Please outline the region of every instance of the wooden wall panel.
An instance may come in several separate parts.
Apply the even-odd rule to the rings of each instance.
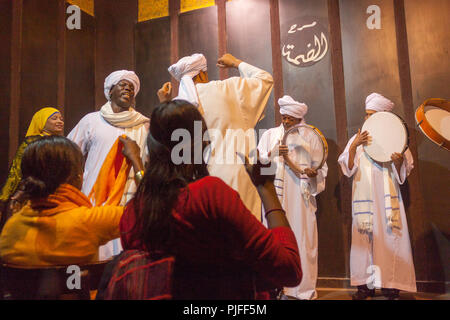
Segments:
[[[7,170],[9,166],[9,161],[8,157],[9,149],[9,128],[11,89],[11,42],[12,20],[12,1],[8,0],[0,0],[0,33],[2,41],[2,45],[0,48],[0,70],[2,70],[0,77],[0,87],[2,88],[0,91],[0,117],[2,124],[0,127],[0,136],[2,137],[0,145],[0,188],[7,177]]]
[[[129,70],[134,70],[135,66],[134,55],[134,27],[137,22],[138,16],[138,0],[122,0],[113,2],[109,0],[95,0],[96,37],[95,64],[95,100],[96,108],[99,109],[106,101],[103,91],[104,83],[105,78],[113,71],[124,69]]]
[[[170,81],[170,75],[167,69],[170,65],[170,21],[168,17],[158,19],[142,22],[136,25],[135,36],[136,71],[140,78],[142,91],[138,94],[136,101],[138,107],[145,115],[149,116],[154,108],[159,102],[156,92],[165,82]]]
[[[23,2],[22,46],[21,69],[21,80],[19,138],[19,144],[23,140],[33,114],[44,106],[57,106],[57,92],[58,88],[57,79],[57,32],[58,2],[51,0],[27,0]]]
[[[450,99],[450,61],[449,57],[450,47],[450,34],[448,26],[448,18],[446,13],[450,12],[450,3],[445,0],[418,1],[414,0],[406,0],[405,5],[406,25],[407,29],[412,87],[413,112],[424,100],[432,97]],[[450,272],[448,268],[449,251],[450,221],[448,217],[450,210],[450,200],[448,196],[450,183],[450,152],[442,149],[430,141],[420,132],[416,128],[419,163],[417,167],[420,171],[420,182],[425,209],[422,214],[426,220],[428,225],[425,231],[421,236],[427,242],[428,266],[428,280],[437,281],[450,280]]]
[[[235,1],[227,2],[226,7],[227,35],[227,48],[228,52],[248,63],[273,74],[272,65],[271,37],[270,14],[270,4],[269,0],[249,0],[245,1]],[[256,129],[267,129],[275,126],[274,102],[274,94],[272,93],[265,109],[265,117],[257,124]],[[234,69],[229,69],[229,76],[239,76],[239,71]]]
[[[65,77],[65,131],[67,135],[85,114],[95,111],[95,18],[83,12],[81,14],[81,30],[66,30],[65,36],[66,38]]]
[[[329,50],[322,60],[308,67],[299,67],[289,64],[283,56],[283,77],[285,94],[292,96],[297,101],[305,102],[308,106],[308,113],[305,118],[307,123],[317,126],[323,133],[327,139],[329,147],[329,153],[327,163],[329,168],[325,191],[318,196],[318,210],[317,214],[319,243],[319,277],[342,277],[348,274],[347,236],[342,226],[348,218],[349,212],[340,212],[338,209],[340,205],[339,201],[340,197],[338,168],[337,161],[338,153],[334,101],[331,55]],[[280,0],[280,16],[282,47],[284,38],[293,23],[302,26],[302,17],[309,16],[329,30],[328,19],[328,5],[326,0],[311,0],[299,2],[294,0]],[[328,35],[328,44],[330,40]]]
[[[219,72],[216,64],[218,57],[218,24],[217,7],[215,6],[179,14],[179,27],[178,31],[179,41],[179,58],[196,53],[201,53],[205,55],[208,63],[208,75],[210,80],[219,80]]]
[[[340,0],[340,7],[345,78],[348,132],[349,138],[353,136],[361,126],[364,121],[365,109],[365,99],[371,92],[377,92],[385,96],[394,102],[396,106],[393,111],[403,117],[404,115],[402,104],[399,78],[394,13],[393,0],[383,0],[375,2],[371,0],[351,1]],[[381,29],[369,30],[366,25],[366,21],[369,16],[366,12],[367,7],[375,3],[381,8]]]

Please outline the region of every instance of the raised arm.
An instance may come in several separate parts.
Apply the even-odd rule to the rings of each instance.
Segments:
[[[240,73],[240,77],[234,77],[226,80],[227,86],[233,87],[233,91],[237,94],[236,99],[245,118],[248,119],[250,127],[254,127],[261,117],[263,113],[273,87],[273,78],[269,73],[234,57],[230,54],[226,54],[218,60],[218,66],[224,68],[237,68]]]

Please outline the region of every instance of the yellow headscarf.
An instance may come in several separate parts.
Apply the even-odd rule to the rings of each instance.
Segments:
[[[56,113],[61,113],[58,109],[50,107],[46,107],[41,109],[37,112],[34,114],[25,137],[39,135],[44,135],[43,130],[47,121],[52,115]]]

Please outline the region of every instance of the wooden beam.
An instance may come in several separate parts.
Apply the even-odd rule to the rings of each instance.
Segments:
[[[345,93],[345,85],[343,63],[343,57],[341,32],[340,15],[339,0],[328,0],[328,10],[331,44],[331,57],[333,84],[334,102],[338,150],[339,154],[343,152],[348,141],[347,126],[346,100]],[[351,244],[350,236],[352,220],[351,213],[351,201],[352,187],[349,179],[342,174],[342,171],[339,170],[339,180],[340,212],[343,218],[344,223],[342,226],[343,244],[344,252],[349,253]],[[349,259],[345,259],[346,267],[346,272],[350,271]]]
[[[396,35],[399,73],[402,101],[405,119],[410,133],[409,142],[409,148],[413,156],[415,166],[408,178],[409,184],[410,199],[411,199],[407,216],[410,222],[409,229],[411,236],[412,245],[414,249],[414,258],[416,270],[418,271],[417,278],[421,280],[430,280],[428,261],[429,258],[427,249],[431,248],[432,243],[427,243],[427,238],[425,235],[432,231],[426,224],[426,216],[427,212],[424,209],[423,195],[421,191],[419,163],[417,145],[417,141],[415,125],[413,98],[407,35],[404,0],[394,0],[394,11]]]
[[[20,96],[21,65],[22,41],[22,24],[23,0],[14,0],[12,6],[12,22],[11,55],[11,85],[10,108],[9,131],[9,150],[8,154],[9,162],[13,161],[19,142],[19,118]]]
[[[57,84],[58,88],[57,97],[57,104],[58,108],[65,119],[65,88],[66,66],[66,0],[58,0],[58,18],[57,29],[57,63],[58,67]]]
[[[226,0],[216,0],[217,9],[218,13],[218,57],[220,57],[227,53],[227,41],[226,8]],[[219,75],[221,80],[227,79],[229,77],[228,68],[219,68]]]
[[[172,64],[176,63],[179,59],[179,18],[180,4],[180,0],[169,0],[169,12],[170,20],[171,42],[171,62]],[[172,86],[172,96],[175,97],[178,95],[178,82],[172,76],[171,80]]]
[[[272,60],[272,64],[274,84],[274,92],[275,124],[276,126],[280,125],[281,121],[281,117],[279,111],[278,99],[284,95],[283,78],[282,66],[281,49],[280,21],[279,14],[279,0],[270,0],[270,12],[271,34]]]

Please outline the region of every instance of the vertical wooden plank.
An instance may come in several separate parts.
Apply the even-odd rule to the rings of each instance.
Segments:
[[[57,45],[58,23],[58,3],[52,0],[28,0],[23,2],[22,44],[20,85],[19,128],[19,141],[23,140],[33,115],[35,112],[44,107],[57,105],[58,79],[58,49]]]
[[[334,104],[337,137],[338,155],[344,150],[348,139],[347,130],[347,115],[345,95],[345,85],[343,65],[343,57],[342,48],[341,29],[339,7],[339,0],[328,0],[328,13],[330,28],[331,57],[333,84]],[[339,183],[340,209],[343,219],[342,230],[343,242],[343,249],[346,253],[350,252],[350,239],[352,218],[351,217],[351,184],[349,179],[343,175],[341,170],[339,170]],[[346,273],[349,272],[349,259],[345,259]]]
[[[58,4],[57,41],[57,61],[58,77],[57,81],[58,85],[57,94],[57,104],[58,108],[65,119],[65,89],[66,67],[66,7],[66,0],[58,0]]]
[[[273,75],[272,64],[272,51],[269,47],[271,43],[270,8],[270,0],[247,0],[245,1],[231,1],[226,3],[227,35],[227,48],[230,53],[242,60],[266,71]],[[255,129],[258,133],[262,130],[274,127],[275,123],[275,111],[273,107],[274,101],[273,89],[266,106],[263,119],[259,121]],[[239,76],[239,71],[235,69],[229,69],[229,76]],[[258,134],[259,138],[262,135]]]
[[[429,1],[409,0],[404,2],[411,78],[412,84],[413,108],[412,112],[425,100],[432,97],[450,99],[450,33],[448,27],[448,12],[450,12],[450,2],[446,0],[435,0]],[[414,164],[420,171],[420,183],[424,205],[423,215],[426,220],[427,230],[423,236],[426,240],[428,274],[431,281],[440,281],[441,287],[445,285],[444,281],[450,281],[449,254],[449,243],[446,237],[450,228],[450,220],[447,215],[450,211],[450,197],[448,197],[448,186],[450,186],[450,152],[440,148],[417,129],[416,142],[419,163]],[[427,229],[431,226],[431,230]]]
[[[20,89],[21,60],[22,50],[22,26],[23,4],[23,0],[17,0],[12,2],[12,28],[11,51],[11,84],[9,130],[9,150],[8,154],[9,162],[11,162],[16,152],[18,146],[19,136],[19,119],[20,97],[21,96]]]
[[[180,58],[197,53],[202,53],[206,58],[208,66],[208,75],[210,80],[219,80],[219,69],[216,65],[218,58],[218,24],[217,9],[213,6],[207,7],[182,13],[179,16],[179,29],[178,33],[179,39],[178,43],[179,55]]]
[[[95,80],[96,90],[96,96],[95,103],[98,110],[106,101],[103,91],[104,83],[105,78],[112,72],[120,69],[134,70],[135,66],[134,55],[134,27],[138,18],[138,0],[122,0],[112,2],[108,0],[95,0],[96,40]]]
[[[270,0],[270,14],[271,36],[272,58],[272,64],[274,83],[274,104],[275,124],[276,126],[280,125],[281,121],[281,117],[279,111],[278,99],[284,95],[282,66],[281,51],[280,22],[279,11],[279,0]]]
[[[12,40],[12,12],[13,2],[9,0],[0,0],[0,34],[2,34],[2,45],[0,48],[0,70],[3,70],[0,74],[0,96],[0,118],[2,121],[2,125],[0,128],[0,135],[2,138],[0,141],[0,165],[0,188],[6,180],[9,164],[9,133],[10,127],[9,123],[11,110],[10,111],[11,97],[11,58],[12,50],[11,46]]]
[[[218,19],[218,56],[220,57],[227,53],[227,39],[226,16],[226,0],[216,0],[217,11]],[[228,69],[224,68],[219,69],[219,75],[221,81],[229,77]]]
[[[135,50],[136,54],[136,71],[140,74],[141,86],[144,90],[137,96],[136,101],[137,105],[145,114],[150,115],[153,110],[159,103],[156,93],[163,83],[170,81],[171,77],[167,69],[171,63],[170,58],[171,51],[170,26],[170,17],[160,18],[138,23],[135,29],[136,46]]]
[[[65,64],[65,78],[64,82],[65,86],[64,107],[65,105],[65,132],[69,133],[82,117],[95,110],[95,18],[83,11],[81,13],[81,29],[67,30],[65,34],[65,45],[66,49]]]
[[[418,159],[416,137],[413,100],[408,45],[404,4],[404,0],[394,0],[394,5],[395,25],[397,45],[398,64],[401,92],[401,98],[404,110],[404,119],[408,126],[410,135],[409,140],[409,147],[414,159],[414,163],[419,163]],[[418,280],[428,280],[430,275],[428,266],[429,262],[427,255],[427,251],[431,244],[422,236],[427,232],[427,228],[425,224],[425,214],[423,200],[423,194],[421,190],[419,166],[416,166],[408,178],[409,184],[410,204],[408,210],[409,224],[408,224],[411,236],[412,244],[414,251],[414,260],[416,269],[418,272],[417,276]]]
[[[170,60],[171,64],[176,63],[179,59],[179,18],[180,4],[180,0],[169,0],[169,14],[170,18],[171,46],[171,51]],[[174,97],[178,95],[178,82],[172,76],[171,80],[172,86],[172,92],[173,90],[172,96]]]

